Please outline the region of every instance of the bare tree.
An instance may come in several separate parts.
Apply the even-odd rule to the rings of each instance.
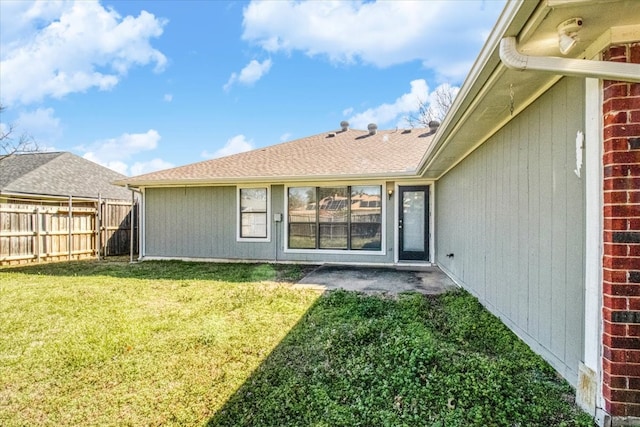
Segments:
[[[12,155],[22,153],[39,151],[38,145],[34,138],[26,132],[16,135],[17,132],[15,124],[5,124],[0,122],[0,161]],[[0,114],[5,111],[6,108],[0,104]]]
[[[430,96],[430,102],[418,99],[418,112],[405,118],[411,127],[429,127],[429,123],[434,121],[441,122],[444,118],[452,105],[455,98],[459,90],[459,88],[447,84],[443,84],[436,89]]]

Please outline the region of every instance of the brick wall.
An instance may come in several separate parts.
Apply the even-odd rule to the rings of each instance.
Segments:
[[[603,150],[604,180],[604,213],[603,302],[603,393],[605,401],[605,410],[614,417],[640,417],[640,84],[604,81],[603,92],[604,146]],[[622,62],[640,63],[640,43],[612,46],[604,53],[604,60]]]

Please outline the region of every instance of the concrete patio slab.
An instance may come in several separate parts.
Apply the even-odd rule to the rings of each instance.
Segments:
[[[376,293],[397,294],[403,292],[414,291],[429,295],[444,293],[448,290],[458,288],[455,283],[437,267],[394,267],[387,268],[332,265],[323,265],[309,273],[297,283],[296,287],[312,288],[323,290],[341,289],[369,293]]]

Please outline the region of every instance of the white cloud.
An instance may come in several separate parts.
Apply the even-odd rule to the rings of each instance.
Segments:
[[[171,163],[158,158],[156,158],[146,162],[136,162],[131,166],[130,171],[132,176],[144,174],[152,172],[159,170],[166,169],[174,167],[174,164]]]
[[[232,73],[228,81],[224,86],[224,90],[229,90],[234,84],[239,83],[250,87],[269,71],[272,65],[271,59],[267,59],[262,62],[255,60],[250,61],[239,73]]]
[[[252,150],[254,148],[253,144],[253,140],[247,140],[245,136],[240,134],[229,139],[223,147],[219,149],[212,153],[210,153],[206,150],[201,153],[201,156],[209,159],[223,157],[235,154]]]
[[[354,110],[354,108],[350,107],[345,109],[342,111],[343,116],[348,116],[352,114]]]
[[[419,79],[411,82],[411,91],[402,95],[390,104],[385,103],[381,105],[356,114],[348,119],[351,128],[356,129],[367,129],[368,123],[374,123],[383,128],[391,123],[396,122],[402,119],[407,115],[418,111],[420,102],[426,102],[429,98],[429,89],[425,80]]]
[[[130,68],[137,65],[155,64],[155,71],[161,71],[166,63],[166,57],[161,52],[151,47],[150,39],[161,36],[166,22],[143,10],[137,17],[129,16],[122,18],[115,10],[105,8],[96,1],[82,1],[74,2],[62,1],[58,2],[0,2],[0,13],[3,17],[0,47],[0,66],[2,73],[0,88],[3,103],[9,105],[16,102],[27,104],[39,101],[46,97],[61,98],[70,93],[83,92],[93,88],[108,90],[114,87]]]
[[[171,102],[173,99],[173,95],[171,94],[165,94],[163,98],[164,101],[167,102]]]
[[[359,1],[290,1],[264,2],[252,1],[244,10],[243,39],[255,43],[268,52],[281,52],[301,51],[310,56],[321,55],[336,63],[351,63],[357,61],[382,67],[418,60],[445,80],[462,79],[466,74],[504,5],[504,1],[484,1],[452,0],[399,2],[385,1]]]
[[[52,147],[62,136],[62,129],[59,118],[55,116],[55,112],[53,108],[39,108],[32,111],[25,111],[20,113],[16,122],[16,126],[18,133],[25,132],[33,138],[39,149],[49,151]]]
[[[110,168],[128,176],[129,168],[126,162],[139,153],[156,149],[161,136],[156,130],[151,129],[145,133],[133,134],[125,133],[118,137],[94,142],[87,147],[81,146],[77,149],[84,152],[83,157],[87,159]],[[145,163],[136,163],[138,169],[142,169]],[[158,159],[151,161],[159,164]],[[130,171],[133,172],[133,166]]]
[[[289,140],[291,136],[291,133],[287,132],[280,136],[280,140],[281,142],[285,142]]]

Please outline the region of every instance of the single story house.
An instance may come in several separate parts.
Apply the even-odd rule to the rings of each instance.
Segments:
[[[141,259],[192,259],[392,265],[433,263],[473,294],[576,387],[579,403],[603,426],[640,424],[640,2],[636,0],[544,0],[508,2],[444,121],[437,130],[351,130],[346,123],[341,129],[236,155],[130,178],[118,182],[142,193],[141,238]]]
[[[23,203],[31,200],[67,203],[69,196],[76,200],[76,205],[82,201],[96,201],[100,198],[114,200],[131,200],[131,193],[120,186],[112,185],[113,181],[125,178],[125,176],[105,167],[68,152],[35,152],[0,156],[0,203]]]

